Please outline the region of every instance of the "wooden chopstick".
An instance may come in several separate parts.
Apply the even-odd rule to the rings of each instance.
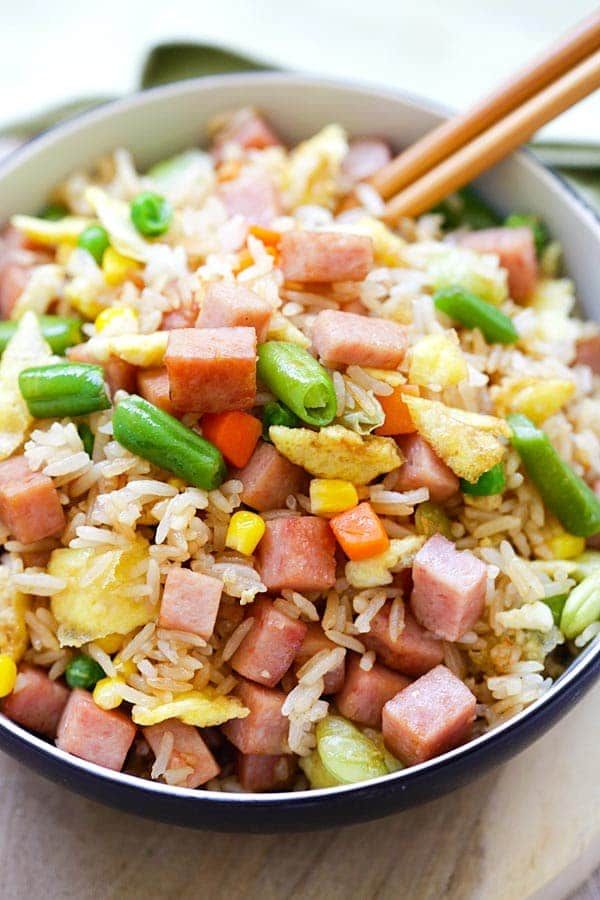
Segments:
[[[447,121],[434,129],[377,172],[368,180],[385,200],[389,198],[427,172],[435,165],[518,107],[594,52],[600,48],[600,9],[579,24],[554,45],[532,61],[466,112]]]
[[[418,216],[492,166],[529,139],[541,127],[600,87],[600,50],[598,50],[564,75],[527,101],[392,198],[387,203],[383,218],[392,224],[404,216]]]

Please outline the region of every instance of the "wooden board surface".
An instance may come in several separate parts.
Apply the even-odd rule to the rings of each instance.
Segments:
[[[217,900],[301,898],[305,900],[402,899],[416,900],[522,900],[527,897],[552,900],[569,896],[600,863],[600,780],[597,773],[600,741],[600,686],[548,734],[507,766],[452,795],[378,822],[310,835],[250,836],[201,833],[154,823],[111,810],[76,796],[34,774],[7,757],[0,755],[0,847],[1,897],[16,900],[44,897],[79,900],[130,898],[206,898]],[[582,900],[598,896],[591,881],[581,891]]]

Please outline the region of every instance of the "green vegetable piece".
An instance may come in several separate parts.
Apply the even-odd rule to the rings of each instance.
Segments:
[[[460,481],[460,488],[463,493],[475,496],[489,496],[498,494],[502,492],[505,486],[506,481],[503,463],[498,463],[488,471],[483,473],[475,483],[471,483],[461,478]]]
[[[104,371],[101,366],[82,363],[60,363],[51,365],[34,367],[25,370],[19,374],[19,388],[31,414],[36,418],[56,418],[80,416],[106,409],[111,405],[104,380]]]
[[[573,639],[583,632],[586,628],[600,618],[600,571],[596,571],[581,582],[571,591],[565,603],[560,622],[560,628],[567,639]]]
[[[562,594],[543,598],[544,603],[549,607],[552,613],[555,625],[559,627],[561,618],[569,593]]]
[[[82,342],[83,338],[81,330],[82,321],[76,318],[47,315],[43,315],[38,317],[44,339],[47,341],[54,353],[64,355],[67,348]],[[4,352],[6,346],[17,330],[18,322],[11,320],[0,321],[0,353]]]
[[[196,172],[208,162],[207,154],[197,149],[190,149],[172,157],[158,162],[147,171],[147,175],[161,191],[167,193],[178,186],[188,173]]]
[[[337,404],[333,381],[326,369],[303,348],[293,343],[274,341],[270,341],[258,346],[258,377],[266,387],[304,422],[315,427],[323,427],[331,423],[336,414]]]
[[[576,564],[576,568],[572,574],[575,579],[580,581],[600,570],[600,552],[591,550],[585,552],[572,561]]]
[[[87,423],[83,422],[78,425],[77,430],[85,451],[91,459],[92,458],[95,441],[94,435],[91,429]]]
[[[274,425],[279,425],[292,428],[300,426],[300,419],[287,407],[278,401],[271,401],[264,405],[262,418],[263,424],[263,428],[262,435],[264,440],[270,442],[269,432],[269,428]]]
[[[550,240],[550,236],[546,226],[542,220],[537,216],[533,214],[525,214],[513,213],[507,217],[504,224],[508,227],[518,228],[521,227],[528,227],[532,230],[536,251],[536,255],[539,259]]]
[[[227,471],[223,457],[216,447],[173,417],[137,395],[131,395],[118,404],[113,415],[114,437],[122,446],[159,467],[174,473],[190,484],[206,490],[216,489],[226,479]]]
[[[97,682],[103,678],[105,673],[99,664],[88,655],[82,653],[73,658],[69,663],[65,671],[65,677],[68,685],[73,689],[78,688],[88,690],[92,690],[95,686]]]
[[[504,313],[496,307],[470,292],[459,286],[451,286],[437,291],[434,296],[434,303],[437,309],[468,328],[479,328],[488,343],[497,343],[510,344],[518,341],[519,336],[511,319]]]
[[[98,224],[87,226],[80,235],[77,242],[79,247],[89,252],[100,266],[105,250],[109,247],[110,242],[108,233],[104,227]]]
[[[156,237],[165,233],[169,228],[173,214],[172,206],[167,199],[156,193],[148,191],[136,196],[131,203],[131,219],[138,232],[147,237]]]
[[[318,723],[316,730],[318,754],[327,772],[341,783],[353,783],[389,774],[381,749],[355,726],[347,720],[339,716],[329,715]]]
[[[418,505],[415,511],[415,528],[418,534],[428,537],[432,536],[438,532],[448,539],[452,539],[451,521],[441,507],[437,504],[431,501],[427,501]]]
[[[466,187],[451,195],[431,211],[443,215],[444,219],[444,230],[450,231],[462,227],[468,227],[476,230],[497,226],[501,221],[500,217],[482,200],[472,188]]]
[[[49,221],[58,221],[68,215],[69,211],[65,205],[58,203],[49,203],[39,212],[38,217]]]
[[[299,764],[310,784],[311,788],[319,789],[337,786],[341,783],[329,773],[323,764],[317,751],[315,750],[309,756],[301,758]]]
[[[583,537],[589,537],[600,532],[600,499],[582,479],[559,456],[543,430],[537,428],[526,416],[519,414],[511,414],[506,418],[513,432],[512,443],[519,453],[528,475],[536,486],[546,506],[556,517],[570,534]]]

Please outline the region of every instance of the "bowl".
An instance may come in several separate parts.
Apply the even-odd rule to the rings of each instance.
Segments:
[[[119,145],[132,149],[140,168],[203,140],[205,121],[218,111],[242,105],[256,105],[265,111],[290,143],[311,135],[328,122],[338,121],[354,135],[382,134],[398,148],[413,142],[444,118],[444,111],[430,103],[401,93],[310,77],[271,73],[235,75],[192,80],[138,94],[76,117],[30,141],[0,163],[0,223],[16,212],[37,210],[56,181]],[[414,806],[453,790],[510,758],[542,735],[581,698],[600,673],[600,639],[589,645],[541,699],[497,728],[452,751],[423,764],[359,784],[328,789],[274,794],[251,794],[202,791],[173,787],[110,771],[67,754],[0,715],[0,747],[35,770],[70,789],[124,810],[179,825],[212,830],[259,833],[324,828],[369,820]],[[576,282],[583,316],[600,318],[597,286],[600,282],[600,221],[567,184],[524,151],[510,157],[478,180],[477,186],[484,198],[501,212],[524,207],[542,216],[563,246],[567,270]]]

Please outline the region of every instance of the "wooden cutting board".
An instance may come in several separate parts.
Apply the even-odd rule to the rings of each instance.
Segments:
[[[302,898],[341,900],[381,898],[419,900],[524,900],[559,900],[570,895],[600,863],[600,779],[598,772],[600,737],[600,685],[551,732],[511,763],[465,789],[424,806],[377,822],[324,833],[274,836],[217,835],[175,828],[132,817],[78,797],[30,772],[8,757],[0,756],[0,897],[15,900],[43,897],[79,900],[113,898],[209,898],[215,900]]]

